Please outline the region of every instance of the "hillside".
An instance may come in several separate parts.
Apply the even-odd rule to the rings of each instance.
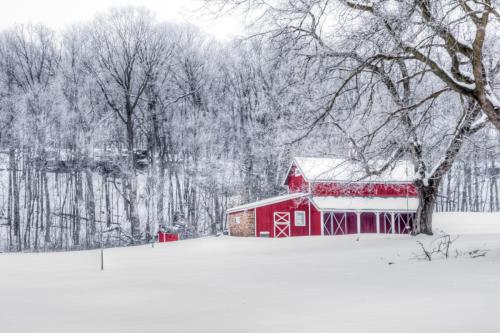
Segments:
[[[495,224],[499,214],[437,215],[437,228],[450,228],[450,221],[456,221],[453,232],[460,235],[452,248],[465,253],[457,258],[427,262],[412,259],[414,253],[419,252],[416,239],[427,243],[432,239],[423,237],[373,235],[369,236],[303,237],[284,239],[265,239],[220,237],[198,239],[165,244],[105,250],[105,271],[99,271],[99,251],[35,254],[0,254],[0,326],[3,332],[303,332],[472,332],[498,332],[500,321],[497,313],[500,306],[500,226]],[[473,259],[465,252],[476,249],[488,250],[486,256]],[[475,221],[482,225],[479,234],[470,226]]]

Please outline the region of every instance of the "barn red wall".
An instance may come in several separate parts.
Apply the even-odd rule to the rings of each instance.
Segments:
[[[360,225],[361,229],[360,232],[363,233],[376,233],[377,231],[376,218],[376,214],[372,212],[362,212],[360,215]]]
[[[311,227],[311,235],[321,235],[321,212],[320,212],[315,208],[313,204],[311,204],[311,218],[312,222]]]
[[[413,197],[417,197],[416,187],[412,184],[354,184],[332,183],[313,183],[313,195],[318,196],[367,196],[390,197],[404,197],[408,196]]]
[[[274,237],[274,212],[290,212],[290,220],[291,236],[305,236],[309,235],[309,210],[308,198],[300,198],[285,201],[269,205],[256,208],[257,232],[258,237],[262,231],[269,232],[270,237]],[[321,235],[320,217],[320,213],[311,203],[311,235]],[[296,211],[305,211],[306,219],[306,225],[302,227],[295,226],[294,213]]]
[[[347,234],[355,234],[358,232],[357,227],[357,217],[356,213],[351,212],[347,212],[346,214],[347,216]]]

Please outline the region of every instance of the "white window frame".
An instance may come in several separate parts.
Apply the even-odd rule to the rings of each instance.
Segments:
[[[305,227],[307,225],[306,220],[306,216],[305,211],[295,211],[294,214],[294,225],[298,227]],[[303,218],[303,224],[298,224],[297,221],[297,216],[299,215],[302,214]]]
[[[297,167],[295,167],[294,174],[296,176],[301,176],[301,173],[299,168]]]
[[[239,216],[235,216],[235,224],[238,224],[238,226],[241,222],[241,216],[237,215]]]

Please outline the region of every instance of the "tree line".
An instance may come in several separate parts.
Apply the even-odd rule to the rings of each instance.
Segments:
[[[14,251],[76,249],[152,242],[159,228],[179,228],[191,237],[221,232],[225,224],[225,210],[237,200],[251,200],[280,191],[281,174],[290,157],[290,151],[278,142],[272,131],[276,123],[272,121],[286,106],[279,95],[288,89],[288,78],[281,76],[279,60],[265,62],[262,45],[254,43],[223,43],[189,25],[174,25],[156,21],[149,11],[137,8],[117,8],[97,17],[90,22],[57,33],[41,25],[19,25],[2,32],[0,38],[0,99],[2,187],[1,205],[0,248]]]
[[[225,229],[227,207],[283,193],[282,181],[292,156],[334,155],[366,162],[367,174],[384,171],[369,164],[373,160],[386,160],[385,169],[398,158],[412,159],[420,175],[421,217],[433,210],[498,211],[499,132],[483,113],[480,102],[443,86],[417,58],[386,50],[388,29],[381,21],[370,21],[374,25],[360,25],[368,31],[353,31],[342,38],[332,38],[329,31],[319,29],[329,1],[313,1],[305,8],[302,1],[278,14],[263,3],[271,19],[269,33],[242,40],[222,42],[190,26],[159,22],[144,8],[117,8],[98,16],[92,21],[57,32],[40,25],[19,25],[0,32],[0,249],[8,251],[78,249],[152,242],[159,229],[183,232],[187,238],[219,233]]]
[[[489,209],[495,209],[498,199],[497,166],[500,124],[500,59],[497,51],[500,47],[500,3],[495,0],[306,0],[277,1],[257,0],[206,0],[206,6],[222,14],[229,13],[245,14],[253,24],[253,34],[267,38],[282,55],[302,62],[295,69],[311,79],[309,111],[304,112],[301,139],[313,135],[318,131],[333,132],[346,137],[350,151],[350,157],[365,166],[366,175],[376,175],[391,167],[397,159],[409,159],[415,167],[414,184],[417,188],[419,201],[413,233],[432,234],[432,216],[436,206],[441,207],[444,184],[448,197],[453,192],[444,180],[453,167],[456,175],[461,154],[467,149],[489,150],[485,158],[490,161],[480,167],[491,182],[489,190],[469,189],[472,183],[469,163],[464,169],[461,196],[466,203],[471,196],[478,202],[488,195],[490,199]],[[460,209],[476,209],[480,204],[462,204]],[[488,131],[482,137],[484,141],[475,141],[479,132]],[[474,169],[479,169],[477,160]]]

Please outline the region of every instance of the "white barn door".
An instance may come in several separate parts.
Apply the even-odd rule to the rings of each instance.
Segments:
[[[286,237],[290,237],[290,213],[288,212],[274,212],[274,237],[277,238]]]

